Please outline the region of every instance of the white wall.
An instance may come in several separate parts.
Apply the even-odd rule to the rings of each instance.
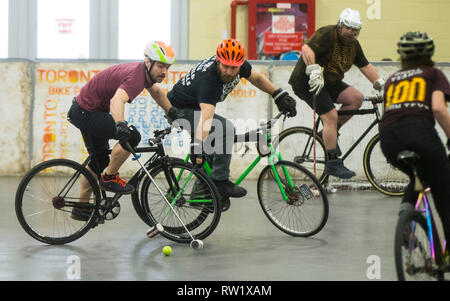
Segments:
[[[29,129],[30,125],[29,114],[31,99],[31,93],[29,64],[25,62],[0,62],[0,127],[1,131],[0,138],[0,175],[13,175],[25,173],[29,168]]]

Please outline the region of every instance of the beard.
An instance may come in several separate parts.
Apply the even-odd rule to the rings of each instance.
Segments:
[[[340,34],[339,36],[340,40],[344,45],[349,46],[353,44],[356,39],[355,35],[351,34]]]
[[[229,83],[233,82],[235,80],[236,76],[225,75],[223,74],[219,74],[221,81],[226,84]]]

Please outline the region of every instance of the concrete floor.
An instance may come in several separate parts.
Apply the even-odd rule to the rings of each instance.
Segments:
[[[257,200],[255,180],[244,182],[243,186],[250,191],[246,199],[232,199],[231,209],[224,213],[215,232],[204,241],[205,247],[200,250],[192,250],[188,245],[178,244],[161,237],[148,239],[145,234],[148,226],[141,221],[134,211],[129,197],[123,197],[121,201],[122,211],[118,217],[90,231],[80,239],[65,246],[49,246],[41,243],[28,236],[18,223],[14,208],[14,195],[20,179],[13,177],[1,177],[0,185],[0,281],[19,280],[68,280],[77,262],[72,260],[79,258],[80,280],[113,280],[228,281],[290,281],[323,280],[366,281],[378,275],[380,280],[396,280],[393,252],[393,240],[399,199],[385,196],[375,191],[340,191],[329,195],[330,213],[327,225],[316,236],[309,238],[294,238],[283,233],[274,227],[264,215]],[[173,254],[166,258],[161,251],[164,245],[172,246]],[[378,274],[372,269],[379,263]]]

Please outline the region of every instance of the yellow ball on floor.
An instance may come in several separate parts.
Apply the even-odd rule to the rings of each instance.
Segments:
[[[163,247],[162,251],[165,256],[170,256],[172,253],[172,248],[170,246],[167,246]]]

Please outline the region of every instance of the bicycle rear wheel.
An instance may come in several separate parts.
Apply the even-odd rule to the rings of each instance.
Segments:
[[[363,161],[365,174],[372,185],[379,191],[390,196],[400,196],[404,195],[406,188],[409,183],[409,177],[389,163],[387,161],[380,147],[380,141],[379,134],[376,134],[369,142],[366,147],[364,154]]]
[[[395,239],[395,259],[397,275],[400,281],[413,281],[422,280],[426,281],[433,280],[439,280],[443,275],[436,270],[433,266],[433,261],[431,255],[430,243],[428,235],[428,228],[425,217],[419,212],[414,210],[410,210],[403,213],[400,217],[396,226]]]
[[[97,183],[89,171],[74,161],[62,159],[56,159],[40,163],[28,172],[22,180],[17,189],[15,200],[16,215],[23,229],[31,236],[39,241],[49,244],[64,244],[76,240],[85,234],[97,221],[96,213],[100,198],[100,194]],[[93,196],[89,199],[80,200],[80,175],[87,178],[87,183],[93,191]],[[82,218],[74,219],[72,213],[75,208],[87,213]]]
[[[222,206],[215,186],[208,176],[199,169],[194,169],[192,165],[178,160],[171,160],[169,169],[165,171],[165,164],[162,163],[154,168],[150,172],[156,183],[176,211],[186,227],[195,239],[203,239],[209,236],[215,229],[220,219]],[[160,233],[165,237],[176,242],[188,243],[192,240],[186,230],[160,194],[154,183],[147,177],[142,184],[141,205],[148,217],[149,225],[153,225],[160,223],[164,228],[164,232]]]
[[[322,185],[326,178],[325,170],[326,158],[326,149],[322,138],[316,135],[315,158],[314,155],[314,138],[312,129],[304,127],[293,127],[285,130],[279,134],[278,151],[282,154],[283,160],[294,162],[304,167],[309,171],[314,174],[314,157],[316,162],[316,171],[315,175]]]
[[[308,237],[318,233],[326,224],[328,218],[329,208],[328,200],[325,192],[317,179],[305,168],[297,164],[287,161],[280,161],[273,166],[266,166],[261,173],[258,180],[258,198],[261,206],[265,214],[268,218],[277,228],[286,233],[293,236],[304,237]],[[278,181],[281,185],[286,194],[287,200],[284,199]]]

